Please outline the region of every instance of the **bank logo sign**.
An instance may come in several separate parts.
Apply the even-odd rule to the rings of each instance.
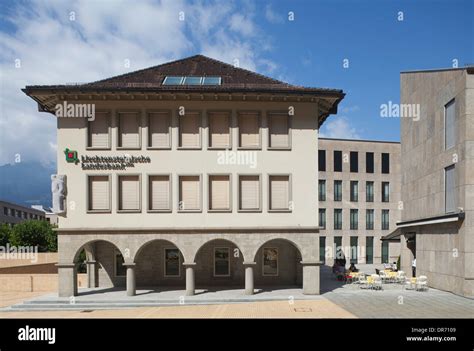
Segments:
[[[86,155],[82,155],[80,160],[77,151],[67,148],[64,150],[66,162],[76,164],[81,163],[81,168],[84,170],[124,170],[130,167],[134,167],[138,163],[151,163],[151,158],[148,156],[139,155],[141,156],[122,155],[118,156],[104,156],[92,155],[94,156]]]
[[[67,148],[64,151],[66,157],[66,161],[69,163],[73,163],[76,164],[79,162],[78,155],[77,151],[71,150]]]

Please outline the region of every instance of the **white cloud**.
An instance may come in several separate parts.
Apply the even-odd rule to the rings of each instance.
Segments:
[[[275,12],[270,4],[268,4],[265,8],[265,18],[266,18],[268,22],[275,24],[280,24],[284,22],[284,16],[281,14]]]
[[[0,164],[12,162],[16,154],[20,154],[23,160],[38,160],[44,163],[53,162],[56,157],[56,121],[50,114],[38,113],[36,103],[19,90],[27,85],[55,84],[94,81],[198,53],[202,53],[230,63],[237,59],[241,67],[268,73],[276,68],[273,62],[262,57],[270,47],[267,43],[271,41],[261,30],[255,20],[255,10],[251,3],[240,5],[230,2],[211,1],[207,2],[195,1],[191,3],[180,0],[164,0],[159,2],[148,0],[137,2],[128,0],[100,1],[81,0],[71,3],[57,0],[47,1],[34,0],[30,2],[19,2],[6,19],[15,30],[0,32]],[[14,67],[16,60],[21,63],[19,68]],[[180,21],[180,13],[184,14],[184,21]],[[75,21],[69,20],[73,11]],[[123,65],[129,59],[130,67]]]
[[[351,126],[349,119],[345,117],[341,116],[330,116],[323,125],[320,131],[320,137],[332,138],[353,139],[361,139],[360,133],[355,127]]]

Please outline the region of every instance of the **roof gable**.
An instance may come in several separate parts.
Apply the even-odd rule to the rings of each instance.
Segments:
[[[238,86],[256,86],[291,87],[291,85],[245,69],[239,68],[223,62],[201,55],[196,55],[190,57],[148,68],[132,72],[87,84],[84,84],[91,87],[120,87],[141,85],[145,85],[149,87],[155,87],[162,86],[163,79],[167,76],[218,76],[222,78],[222,82],[221,86],[225,87]]]

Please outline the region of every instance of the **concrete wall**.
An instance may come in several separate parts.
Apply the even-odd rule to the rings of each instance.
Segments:
[[[56,291],[58,288],[58,274],[0,274],[0,292],[21,292],[52,291]],[[78,287],[87,287],[87,274],[78,274]]]
[[[474,78],[472,74],[468,74],[466,69],[407,73],[401,74],[401,102],[405,104],[421,104],[421,116],[419,122],[407,117],[401,120],[402,162],[402,199],[404,206],[402,217],[403,221],[443,215],[445,211],[444,184],[444,168],[455,163],[456,193],[456,205],[465,212],[465,220],[449,225],[427,225],[416,227],[402,228],[405,233],[416,232],[417,275],[424,274],[428,276],[430,285],[437,288],[454,292],[461,295],[470,296],[474,295],[474,129]],[[444,106],[454,98],[456,105],[456,145],[446,151],[444,145]]]
[[[326,201],[319,201],[319,208],[326,208],[326,229],[320,229],[320,237],[326,237],[326,247],[334,247],[334,236],[342,236],[342,244],[344,248],[350,248],[350,236],[358,237],[359,252],[358,263],[365,263],[366,236],[374,236],[374,264],[381,264],[381,237],[387,235],[396,229],[396,224],[402,216],[399,209],[401,181],[400,176],[401,172],[400,165],[400,144],[395,142],[383,142],[356,140],[346,140],[319,138],[319,150],[326,150],[326,172],[319,171],[319,179],[326,179]],[[342,151],[343,157],[342,172],[333,172],[333,154],[335,150]],[[343,222],[342,230],[334,230],[334,208],[343,208]],[[381,174],[381,153],[390,153],[390,174]],[[350,173],[350,151],[358,151],[359,171],[355,173]],[[399,243],[389,243],[389,262],[397,261],[400,252]],[[342,201],[334,201],[334,180],[343,180]],[[350,230],[350,209],[358,209],[359,221],[357,230]],[[350,181],[358,181],[358,188],[359,194],[357,202],[350,202]],[[382,209],[388,209],[390,216],[389,230],[381,230],[381,217]],[[382,182],[390,182],[390,198],[388,203],[381,202]],[[374,173],[366,173],[366,152],[374,152]],[[366,181],[374,181],[374,202],[366,202]],[[366,209],[374,209],[374,230],[366,230]],[[326,264],[332,265],[334,260],[330,257],[326,259]]]

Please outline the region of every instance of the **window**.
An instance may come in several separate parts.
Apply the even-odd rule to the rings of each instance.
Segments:
[[[179,116],[179,148],[200,149],[201,147],[201,116],[199,112],[189,112],[189,111],[184,114],[186,115]]]
[[[269,137],[269,148],[280,149],[288,149],[291,147],[290,124],[290,119],[288,113],[268,113]]]
[[[149,210],[158,212],[160,211],[167,212],[171,211],[171,183],[169,175],[150,175],[148,179],[149,179]]]
[[[350,209],[350,229],[353,230],[357,230],[358,228],[358,209]]]
[[[139,113],[135,112],[129,112],[125,113],[118,113],[118,147],[126,149],[138,149],[141,147],[140,140],[140,132]]]
[[[189,211],[201,211],[201,179],[199,175],[193,176],[179,176],[179,200],[178,208],[180,212]]]
[[[333,154],[334,159],[333,160],[333,164],[334,172],[342,172],[342,151],[334,151]]]
[[[118,207],[118,211],[130,211],[137,212],[141,210],[141,196],[140,175],[120,175],[118,178],[118,187],[119,185],[118,194],[119,194],[118,199],[119,202]]]
[[[101,112],[96,112],[94,121],[87,121],[88,129],[88,135],[87,146],[88,148],[105,149],[110,149],[110,117],[109,113]]]
[[[183,85],[201,85],[202,77],[188,76],[184,78]]]
[[[374,153],[372,152],[366,152],[366,173],[374,173]]]
[[[318,183],[318,197],[319,201],[326,201],[326,180],[319,180]]]
[[[382,263],[389,263],[389,242],[387,241],[382,241],[381,247],[382,249]]]
[[[456,202],[455,183],[456,185],[455,178],[455,166],[453,165],[445,168],[445,213],[456,212]]]
[[[222,81],[221,77],[217,76],[166,76],[163,81],[162,85],[221,85],[221,81]]]
[[[211,76],[207,77],[203,77],[202,85],[221,85],[221,77]]]
[[[4,207],[3,210],[5,216],[8,216],[9,215],[9,211],[7,207]]]
[[[184,79],[184,77],[180,76],[166,76],[162,84],[165,85],[181,85]]]
[[[326,209],[321,209],[320,207],[319,212],[319,225],[320,229],[326,229]]]
[[[326,151],[324,150],[318,150],[318,170],[321,171],[326,171]]]
[[[389,174],[390,172],[390,154],[386,153],[382,153],[382,167],[381,172],[384,174]]]
[[[229,248],[215,248],[214,251],[214,276],[230,276],[230,252]]]
[[[88,176],[88,210],[98,212],[109,212],[111,208],[110,205],[110,180],[109,176]]]
[[[209,211],[231,211],[231,194],[230,175],[209,175]]]
[[[119,251],[115,249],[114,253],[115,263],[115,276],[118,277],[125,277],[126,275],[126,267],[124,264],[124,259],[122,255]]]
[[[456,138],[456,124],[455,103],[454,99],[449,102],[449,103],[445,105],[445,149],[449,149],[454,147]]]
[[[322,236],[320,236],[319,241],[319,258],[320,262],[325,263],[326,253],[326,237]]]
[[[165,248],[164,258],[165,260],[165,269],[164,273],[165,277],[179,277],[180,275],[180,254],[179,249],[175,248]]]
[[[373,251],[374,245],[373,247],[374,242],[374,238],[373,236],[370,236],[366,237],[366,264],[373,264]]]
[[[374,210],[372,209],[367,209],[366,212],[366,230],[373,230],[374,228]]]
[[[334,183],[334,201],[342,201],[342,181],[340,180],[335,180]]]
[[[270,175],[269,178],[269,191],[270,199],[269,197],[270,210],[281,211],[291,211],[291,199],[290,176],[288,175]]]
[[[373,202],[374,200],[374,182],[372,181],[367,181],[366,184],[366,202]]]
[[[351,151],[350,154],[350,172],[357,173],[358,171],[358,152]]]
[[[383,209],[382,212],[382,230],[388,230],[389,228],[389,210],[385,209]]]
[[[231,121],[231,117],[229,112],[210,112],[209,115],[209,148],[224,149],[231,148],[231,135],[230,131],[231,126],[230,121]]]
[[[357,202],[358,200],[358,181],[351,181],[350,184],[350,201],[353,202]]]
[[[169,112],[154,112],[148,114],[148,148],[165,149],[171,149],[171,116]]]
[[[341,230],[342,228],[342,209],[334,209],[334,229],[337,230]]]
[[[239,148],[244,148],[257,149],[261,147],[260,142],[260,115],[256,112],[240,112],[238,116],[239,143]]]
[[[382,182],[382,197],[381,201],[384,202],[389,202],[390,187],[389,182]]]
[[[351,236],[350,239],[350,263],[352,263],[356,264],[358,261],[358,237],[354,236]]]
[[[261,211],[260,200],[261,193],[260,188],[260,176],[257,175],[239,176],[239,211]]]
[[[278,274],[278,249],[276,248],[264,248],[263,251],[263,275],[266,276],[277,276]]]

